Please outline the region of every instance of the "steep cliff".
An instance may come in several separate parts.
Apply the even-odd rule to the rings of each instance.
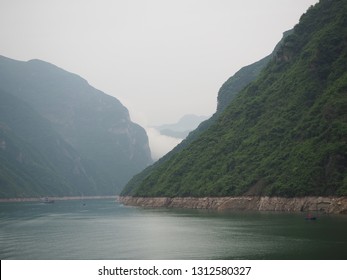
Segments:
[[[33,60],[26,62],[17,61],[0,56],[0,89],[8,94],[12,95],[18,100],[24,103],[45,120],[61,139],[77,153],[83,163],[84,169],[88,170],[88,176],[96,187],[98,194],[113,194],[119,191],[131,177],[151,163],[150,153],[147,136],[144,129],[130,120],[128,110],[116,99],[92,87],[81,77],[63,70],[51,64],[38,60]],[[21,130],[12,129],[14,134],[19,135]]]
[[[99,191],[93,180],[87,175],[87,171],[79,155],[52,127],[48,121],[43,118],[28,105],[12,95],[0,90],[0,197],[27,197],[41,195],[90,195]]]
[[[171,151],[164,156],[152,165],[133,177],[126,185],[122,193],[124,195],[132,193],[133,189],[138,187],[147,176],[158,169],[162,164],[170,159],[174,155],[178,153],[197,139],[204,132],[215,123],[218,118],[230,103],[237,95],[237,94],[251,82],[255,80],[261,71],[267,64],[276,52],[277,49],[281,44],[285,37],[289,35],[292,31],[284,32],[282,40],[277,45],[272,53],[264,58],[250,65],[244,67],[239,70],[222,85],[218,93],[217,100],[217,111],[213,116],[199,124],[199,125],[195,130],[191,131],[185,139]]]
[[[257,196],[291,196],[347,195],[347,189],[347,69],[347,46],[346,42],[347,26],[347,0],[321,0],[318,4],[311,8],[301,18],[299,23],[278,49],[275,55],[254,81],[234,97],[230,103],[211,125],[196,138],[160,164],[148,171],[144,176],[137,175],[127,186],[122,194],[137,196],[238,196],[242,195]]]

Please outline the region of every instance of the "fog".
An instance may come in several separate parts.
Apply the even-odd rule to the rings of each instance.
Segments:
[[[157,129],[149,127],[146,127],[147,134],[149,138],[149,143],[151,150],[152,159],[155,161],[162,157],[164,155],[171,150],[176,146],[183,140],[181,139],[175,138],[163,135],[161,135],[159,131]]]
[[[0,0],[0,31],[1,37],[0,54],[17,60],[42,59],[83,77],[93,86],[119,99],[129,110],[133,120],[145,127],[175,122],[185,114],[212,115],[216,108],[217,93],[222,84],[239,69],[262,58],[270,53],[285,31],[292,28],[309,6],[315,4],[318,0],[139,0]],[[155,137],[150,140],[165,146],[174,143],[174,139],[163,139],[159,141]],[[157,135],[152,131],[148,131],[150,135]]]

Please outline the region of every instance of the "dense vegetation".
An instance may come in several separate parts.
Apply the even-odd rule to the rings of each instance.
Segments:
[[[172,156],[178,153],[197,139],[205,131],[211,126],[212,126],[225,109],[239,92],[251,82],[255,80],[261,71],[267,64],[276,52],[277,48],[281,45],[283,39],[293,31],[288,31],[284,32],[282,40],[278,44],[273,52],[273,53],[258,61],[250,65],[244,67],[239,70],[222,85],[218,93],[217,104],[217,111],[212,117],[207,120],[202,122],[196,129],[189,133],[187,137],[171,151],[164,156],[152,165],[148,167],[140,173],[134,176],[126,185],[122,193],[125,194],[129,194],[135,188],[154,170],[158,168],[165,162],[169,160]]]
[[[0,90],[0,187],[0,197],[16,197],[44,195],[70,195],[93,194],[96,188],[95,184],[86,174],[82,163],[80,162],[78,153],[54,131],[48,121],[43,118],[26,104],[10,94]]]
[[[19,197],[45,195],[99,195],[114,194],[121,189],[130,178],[145,167],[151,162],[147,136],[143,128],[131,122],[126,108],[115,98],[107,95],[93,88],[84,80],[76,75],[67,72],[51,64],[37,60],[22,62],[0,56],[0,197]]]
[[[291,34],[284,41],[266,67],[259,76],[236,96],[212,125],[189,144],[182,147],[180,152],[171,154],[170,158],[150,168],[144,173],[137,175],[123,191],[122,195],[147,196],[214,196],[237,195],[276,195],[283,196],[326,195],[347,195],[347,23],[347,0],[322,0],[303,15]]]
[[[148,167],[140,173],[134,176],[126,185],[122,193],[127,194],[131,193],[133,189],[140,185],[143,180],[154,170],[158,168],[167,161],[174,155],[178,153],[197,139],[205,131],[214,124],[220,114],[224,111],[227,106],[233,99],[247,84],[256,79],[261,70],[264,68],[274,54],[274,53],[250,65],[244,67],[237,72],[223,84],[218,93],[218,100],[217,111],[212,117],[207,120],[202,122],[196,129],[189,133],[187,137],[171,151],[164,156],[152,165]],[[283,34],[285,38],[287,33]]]

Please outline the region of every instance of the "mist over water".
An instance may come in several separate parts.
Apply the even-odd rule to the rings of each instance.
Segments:
[[[347,216],[320,216],[317,221],[305,221],[303,214],[241,212],[223,213],[193,210],[145,209],[124,206],[111,200],[93,200],[89,201],[57,201],[53,204],[41,204],[36,202],[16,203],[0,203],[0,259],[7,259],[347,259]]]

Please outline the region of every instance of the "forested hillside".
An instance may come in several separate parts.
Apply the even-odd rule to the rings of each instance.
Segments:
[[[48,121],[43,118],[26,104],[15,97],[3,91],[0,91],[0,184],[0,197],[17,197],[43,195],[68,195],[95,194],[97,188],[94,182],[88,176],[78,153],[54,131]]]
[[[87,81],[76,75],[68,72],[44,61],[34,60],[26,62],[14,60],[0,56],[0,144],[0,197],[26,197],[36,195],[106,195],[115,194],[120,191],[131,177],[151,163],[150,151],[148,143],[148,138],[144,129],[130,120],[128,110],[116,99],[90,86]]]
[[[147,174],[137,175],[125,188],[122,195],[145,196],[230,196],[247,195],[294,196],[317,195],[347,195],[347,37],[347,0],[322,0],[303,15],[291,34],[283,42],[272,59],[262,71],[256,80],[252,82],[235,97],[213,124],[179,152],[171,155],[169,159],[147,170]]]
[[[132,189],[141,184],[142,180],[148,176],[152,171],[158,168],[165,162],[169,160],[172,156],[179,152],[195,140],[214,123],[223,112],[228,105],[243,88],[247,86],[250,82],[255,80],[261,71],[267,64],[276,52],[277,49],[281,44],[283,40],[292,31],[284,32],[282,40],[278,44],[272,53],[264,58],[250,65],[244,67],[239,70],[222,85],[218,93],[217,100],[217,110],[215,114],[207,120],[202,122],[196,129],[189,133],[187,137],[171,151],[156,162],[132,178],[128,183],[123,191],[124,194],[131,192]]]

